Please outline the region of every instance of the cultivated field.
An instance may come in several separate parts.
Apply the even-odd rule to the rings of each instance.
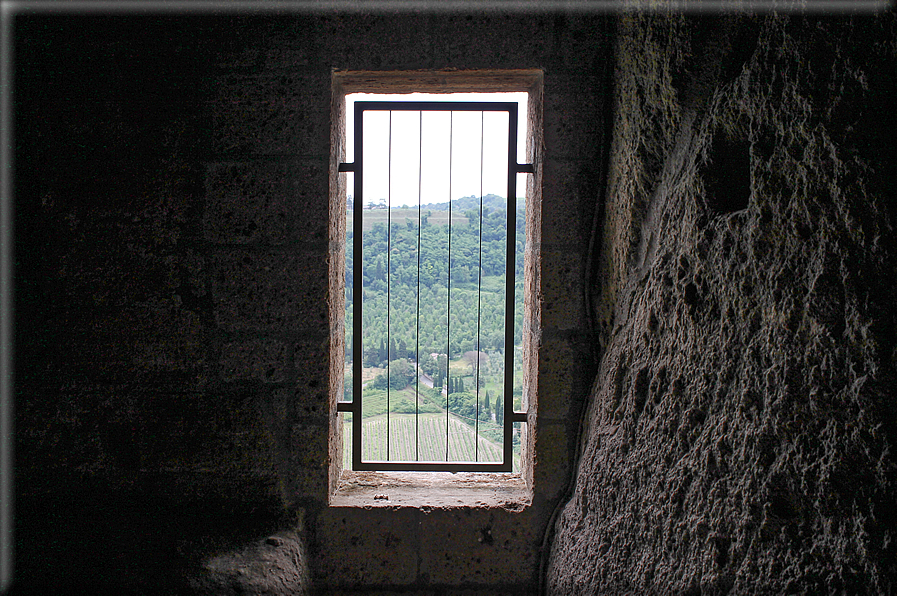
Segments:
[[[472,427],[450,414],[447,421],[445,413],[418,415],[419,425],[415,436],[415,416],[411,414],[391,414],[388,419],[389,453],[387,459],[387,416],[381,415],[364,419],[363,433],[364,437],[363,456],[364,460],[395,461],[446,461],[446,436],[448,436],[448,461],[459,461],[500,462],[502,457],[501,446],[480,436],[477,446],[476,435]],[[351,453],[352,447],[351,424],[344,417],[343,430],[344,452],[343,467],[351,470]]]
[[[375,223],[382,223],[386,225],[388,217],[393,224],[404,225],[406,218],[416,223],[419,216],[417,209],[401,209],[393,208],[390,214],[390,210],[382,209],[364,210],[363,225],[363,230],[369,231]],[[449,217],[448,211],[430,211],[431,214],[428,219],[429,223],[433,225],[447,225]],[[451,219],[453,225],[468,225],[469,221],[463,214],[461,210],[453,210]],[[347,211],[347,229],[351,229],[354,217],[352,212]],[[426,215],[428,210],[424,210],[422,215]]]

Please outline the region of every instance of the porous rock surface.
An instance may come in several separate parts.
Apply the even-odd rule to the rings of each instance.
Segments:
[[[194,593],[220,596],[229,595],[281,595],[299,596],[309,593],[309,574],[303,545],[299,536],[293,532],[281,532],[236,550],[217,554],[203,562],[202,572],[190,578],[189,583]]]
[[[546,581],[551,594],[690,593],[893,593],[895,589],[895,533],[894,266],[894,150],[880,120],[894,108],[893,74],[897,46],[893,14],[839,19],[773,15],[708,20],[635,16],[621,18],[617,53],[616,108],[604,219],[600,298],[596,307],[603,357],[586,415],[575,487],[556,524]]]

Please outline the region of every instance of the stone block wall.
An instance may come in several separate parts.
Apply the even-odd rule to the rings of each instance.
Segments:
[[[240,592],[348,592],[376,589],[525,593],[537,591],[543,533],[571,472],[578,419],[594,370],[581,288],[596,206],[593,173],[603,127],[602,75],[610,57],[610,20],[603,17],[487,14],[68,15],[23,13],[15,16],[16,248],[16,585],[19,592],[90,592],[103,590]],[[542,197],[541,217],[532,220],[541,242],[528,247],[533,290],[528,298],[533,456],[532,505],[522,511],[498,507],[420,510],[329,508],[334,479],[335,388],[342,380],[338,316],[331,295],[340,252],[334,219],[344,217],[328,192],[340,179],[331,170],[333,70],[544,69],[543,97],[530,109],[543,111],[544,132],[536,135],[541,160],[529,183]],[[273,566],[283,569],[270,583],[257,576]]]
[[[697,594],[817,593],[888,594],[895,590],[895,380],[895,149],[881,118],[895,109],[894,67],[897,54],[894,14],[848,18],[788,16],[696,18],[632,15],[620,19],[617,39],[614,123],[596,309],[604,352],[588,411],[574,490],[556,524],[547,580],[552,594],[680,593]]]

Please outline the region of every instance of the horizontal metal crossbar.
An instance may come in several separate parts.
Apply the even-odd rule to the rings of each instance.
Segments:
[[[482,112],[486,111],[501,112],[512,112],[516,117],[518,104],[514,102],[462,102],[440,101],[359,101],[355,103],[356,114],[360,111],[435,111],[456,112],[465,111]]]

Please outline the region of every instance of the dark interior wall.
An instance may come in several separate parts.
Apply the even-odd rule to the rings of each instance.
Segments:
[[[343,593],[368,587],[434,590],[464,587],[474,593],[524,593],[536,590],[543,531],[569,474],[579,412],[593,369],[581,290],[596,197],[594,165],[600,146],[603,70],[610,51],[609,18],[555,15],[292,15],[264,16],[17,15],[15,21],[16,509],[16,589],[22,593],[169,592],[197,590],[262,590],[265,585],[281,594],[305,589],[308,572],[317,590]],[[547,208],[539,223],[542,243],[530,249],[542,264],[538,318],[528,325],[538,337],[538,426],[533,505],[522,512],[499,509],[436,511],[336,511],[328,507],[332,320],[328,300],[330,265],[338,250],[329,241],[330,78],[333,69],[395,70],[424,68],[544,68],[544,163],[537,164]],[[252,566],[236,555],[230,561],[256,572],[210,575],[207,556],[248,546],[257,555]],[[261,551],[280,558],[282,578],[260,563]],[[292,532],[259,545],[254,541]]]
[[[224,51],[234,39],[197,19],[54,15],[15,19],[15,128],[16,502],[16,590],[39,592],[166,589],[179,584],[181,570],[197,563],[201,554],[287,525],[273,460],[274,428],[265,417],[281,398],[291,367],[289,342],[228,327],[227,277],[247,275],[248,264],[214,246],[224,232],[211,218],[204,201],[209,186],[200,156],[208,151],[209,123],[203,73],[209,57]],[[239,222],[226,231],[244,240],[249,222]],[[228,173],[223,167],[210,178],[224,179]]]
[[[895,106],[894,72],[897,56],[894,14],[875,17],[827,18],[784,17],[696,19],[629,16],[620,19],[616,61],[614,129],[596,312],[602,328],[603,358],[590,404],[575,490],[556,524],[548,581],[553,593],[892,593],[895,589],[895,358],[895,150],[887,120]]]

